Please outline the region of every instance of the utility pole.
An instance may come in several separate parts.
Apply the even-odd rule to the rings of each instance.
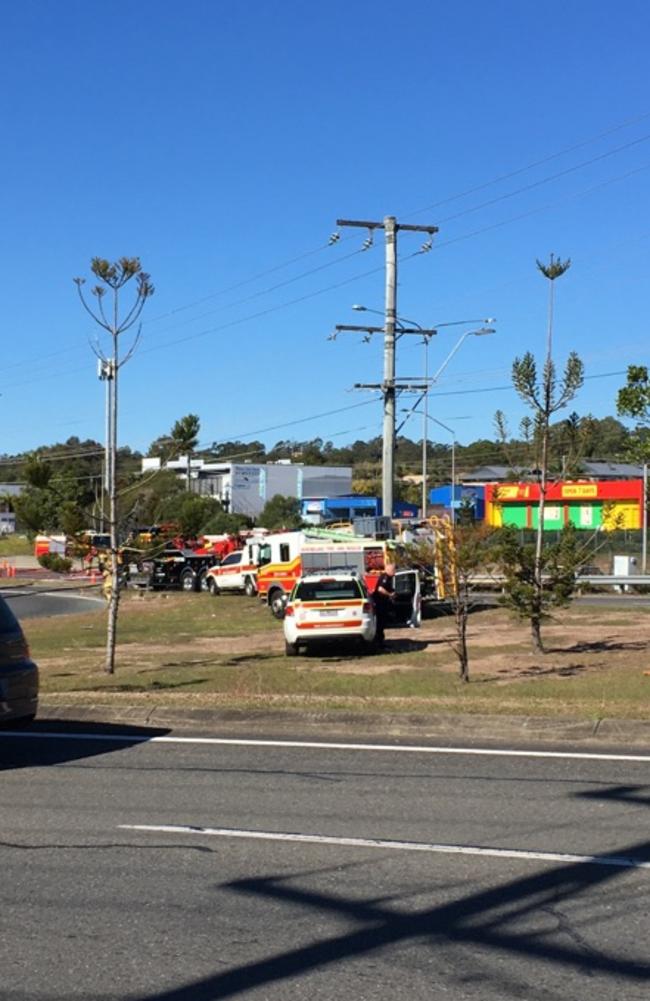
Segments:
[[[382,502],[383,514],[392,517],[394,493],[395,415],[396,407],[395,358],[397,319],[397,233],[402,230],[429,234],[429,243],[422,246],[422,252],[430,249],[432,236],[438,232],[438,227],[399,224],[395,216],[386,216],[382,222],[338,219],[337,226],[347,226],[367,229],[371,235],[375,229],[383,229],[385,234],[385,321],[383,329],[384,337],[384,360],[382,389],[384,405],[383,426],[382,475]]]

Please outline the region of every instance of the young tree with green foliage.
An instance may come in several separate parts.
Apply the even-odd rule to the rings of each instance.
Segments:
[[[174,455],[186,454],[186,489],[189,493],[191,487],[191,462],[192,454],[196,449],[199,441],[200,421],[198,415],[190,413],[176,421],[172,427],[170,437],[172,450]]]
[[[116,473],[118,394],[118,373],[134,353],[140,334],[139,329],[131,346],[124,355],[120,355],[123,334],[137,323],[147,300],[154,294],[154,287],[137,257],[123,257],[112,263],[105,259],[94,257],[89,268],[99,283],[90,289],[97,302],[95,309],[91,308],[82,290],[86,279],[74,278],[83,308],[109,337],[109,354],[103,350],[99,340],[93,344],[93,349],[98,358],[102,377],[108,381],[109,397],[109,433],[108,450],[109,516],[108,520],[110,535],[112,585],[108,607],[107,638],[105,671],[111,675],[115,669],[115,653],[119,599],[118,534],[118,506]],[[120,313],[122,291],[130,281],[135,281],[135,294],[124,312]]]
[[[512,610],[521,618],[530,621],[534,653],[545,653],[541,635],[542,622],[548,618],[550,609],[565,607],[571,602],[574,593],[576,573],[584,556],[584,551],[574,527],[570,525],[563,530],[559,542],[543,548],[540,562],[535,546],[520,541],[518,530],[509,525],[501,530],[496,538],[495,557],[505,578],[501,603]],[[541,578],[543,586],[538,586]]]
[[[466,684],[470,680],[467,635],[469,616],[476,603],[474,579],[477,573],[486,571],[492,563],[492,543],[495,531],[492,527],[481,523],[475,524],[450,523],[446,518],[435,519],[434,528],[436,539],[433,553],[439,584],[444,587],[444,597],[451,607],[454,618],[455,634],[451,646],[458,660],[459,679]]]
[[[645,463],[650,460],[650,379],[647,366],[628,366],[626,385],[619,390],[617,396],[617,411],[619,415],[635,421],[636,425],[628,441],[627,453],[630,458],[638,462]]]
[[[562,377],[559,382],[552,356],[554,281],[568,270],[571,260],[563,262],[551,255],[549,265],[543,265],[537,260],[537,267],[549,282],[549,298],[546,362],[539,378],[534,356],[529,351],[513,362],[512,377],[514,387],[519,396],[532,410],[536,433],[539,441],[540,459],[537,475],[539,487],[538,520],[534,564],[534,598],[530,617],[533,649],[543,653],[540,629],[542,613],[544,584],[542,572],[543,560],[544,511],[548,484],[550,427],[551,417],[571,401],[584,383],[584,365],[575,352],[570,352]]]

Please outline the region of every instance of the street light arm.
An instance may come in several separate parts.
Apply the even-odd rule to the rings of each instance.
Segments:
[[[458,351],[465,340],[472,332],[468,331],[468,332],[463,333],[445,359],[431,378],[432,383],[436,383],[439,377]]]

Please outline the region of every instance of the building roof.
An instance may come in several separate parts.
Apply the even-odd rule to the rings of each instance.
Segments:
[[[629,478],[641,478],[643,474],[643,467],[637,464],[622,462],[609,462],[597,460],[585,460],[582,464],[584,475],[602,478],[622,479]]]
[[[600,461],[602,460],[583,460],[580,466],[580,473],[570,479],[580,478],[607,479],[640,479],[643,475],[643,466],[632,463]],[[532,470],[526,468],[495,464],[476,467],[463,475],[462,481],[466,483],[481,483],[507,481],[530,478]]]
[[[507,465],[486,465],[477,467],[462,476],[463,482],[475,482],[480,483],[498,481],[512,481],[524,476],[529,475],[529,470],[517,467],[511,467]]]

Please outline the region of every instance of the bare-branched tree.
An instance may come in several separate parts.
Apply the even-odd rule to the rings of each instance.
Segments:
[[[119,599],[119,581],[116,466],[117,442],[118,372],[132,357],[140,337],[140,326],[128,350],[120,358],[121,336],[138,322],[146,301],[155,292],[149,275],[144,272],[138,257],[123,257],[113,263],[98,257],[91,259],[91,272],[100,282],[90,289],[96,301],[96,309],[91,307],[83,292],[84,278],[74,278],[83,307],[92,318],[108,334],[109,352],[104,350],[99,339],[90,343],[99,361],[100,375],[108,384],[107,459],[106,479],[109,503],[108,522],[110,534],[110,586],[107,590],[108,604],[107,637],[105,672],[112,674],[115,669],[115,653]],[[122,290],[131,280],[135,280],[135,294],[122,317],[120,311]]]

